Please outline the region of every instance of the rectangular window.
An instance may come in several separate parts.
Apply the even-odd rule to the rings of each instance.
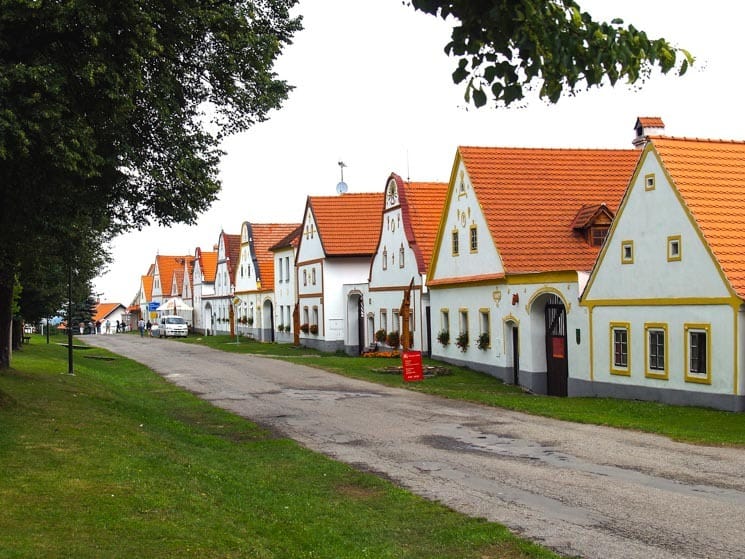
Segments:
[[[682,258],[681,235],[676,235],[667,237],[667,259],[669,262],[676,261],[680,261]]]
[[[405,251],[403,246],[402,244],[399,250],[399,268],[404,268],[405,265],[404,260],[404,255]]]
[[[633,240],[621,241],[621,264],[633,264],[634,260]]]
[[[316,285],[316,270],[314,267],[311,271],[312,285]]]
[[[459,333],[461,334],[465,333],[467,334],[469,330],[468,325],[468,309],[460,309],[459,314]]]
[[[319,323],[319,319],[318,308],[319,307],[315,306],[312,309],[312,320],[310,324],[312,325],[316,325],[316,327]]]
[[[400,324],[399,316],[399,312],[397,309],[393,309],[392,312],[392,318],[391,331],[399,332],[401,331]]]
[[[685,378],[686,382],[691,382],[707,384],[711,384],[710,349],[710,324],[686,324],[684,327],[686,338],[686,354],[685,358],[686,364]]]
[[[452,241],[452,255],[456,256],[457,255],[459,254],[459,233],[457,229],[452,231],[451,237]]]
[[[601,226],[593,226],[591,229],[591,246],[600,247],[602,246],[606,238],[608,233],[609,227],[605,225]]]
[[[645,336],[647,364],[645,374],[648,378],[668,379],[668,372],[666,351],[667,345],[667,324],[645,324]]]
[[[388,323],[387,322],[387,311],[383,309],[381,309],[380,314],[380,328],[387,332]]]
[[[303,321],[301,321],[305,324],[309,324],[309,310],[307,306],[306,305],[303,309]]]
[[[478,251],[478,234],[477,227],[474,225],[470,227],[470,253],[474,253]]]
[[[645,177],[645,190],[649,191],[655,189],[655,176],[652,172],[652,174],[647,174]]]
[[[307,271],[305,268],[303,271],[303,285],[306,286],[307,286]]]
[[[611,337],[611,363],[610,372],[613,374],[630,376],[629,357],[629,341],[630,325],[627,323],[610,323]]]
[[[449,310],[447,309],[441,309],[440,313],[441,319],[441,330],[446,332],[450,332],[449,319]]]

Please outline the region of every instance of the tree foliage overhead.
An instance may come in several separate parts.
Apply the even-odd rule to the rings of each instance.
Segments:
[[[554,103],[564,94],[573,94],[581,88],[599,86],[607,79],[612,86],[622,79],[632,84],[645,77],[657,66],[664,74],[674,70],[683,75],[694,58],[687,52],[674,47],[664,39],[649,39],[647,34],[631,25],[624,27],[623,20],[615,19],[611,23],[595,21],[572,0],[410,0],[415,9],[446,19],[451,16],[457,20],[445,52],[457,59],[457,67],[453,73],[454,83],[466,83],[466,100],[478,107],[485,105],[490,98],[497,104],[509,105],[524,98],[527,90],[537,87],[539,97]]]
[[[273,72],[274,62],[302,24],[288,13],[297,0],[80,0],[68,1],[0,0],[0,367],[9,365],[7,344],[13,286],[17,276],[24,285],[24,263],[34,250],[42,254],[51,239],[62,241],[69,265],[81,270],[72,260],[83,234],[98,239],[155,221],[166,226],[178,222],[191,224],[214,201],[220,188],[217,179],[218,145],[224,135],[241,131],[264,119],[286,99],[291,87]]]

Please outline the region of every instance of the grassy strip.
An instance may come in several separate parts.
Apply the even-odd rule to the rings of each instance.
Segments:
[[[674,406],[659,403],[603,398],[564,398],[530,395],[511,385],[506,385],[494,377],[462,367],[448,366],[452,375],[429,378],[420,383],[404,383],[401,376],[381,373],[379,369],[400,364],[400,359],[350,357],[338,354],[322,354],[314,350],[293,347],[287,344],[269,344],[242,340],[238,345],[227,343],[235,340],[225,336],[189,337],[188,342],[208,345],[222,350],[271,355],[324,369],[347,376],[450,398],[463,400],[575,422],[609,426],[664,435],[676,440],[699,444],[745,446],[745,422],[742,414],[694,407]],[[425,359],[425,364],[438,365],[443,364]]]
[[[66,375],[66,349],[34,337],[32,344],[14,355],[14,368],[0,373],[0,510],[1,558],[123,557],[132,558],[313,558],[547,558],[556,556],[543,548],[519,539],[497,524],[467,517],[403,491],[385,481],[320,456],[236,416],[219,409],[170,384],[137,363],[124,359],[96,349],[76,353],[76,376]]]

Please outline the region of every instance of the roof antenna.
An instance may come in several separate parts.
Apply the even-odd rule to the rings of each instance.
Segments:
[[[336,189],[338,194],[345,194],[348,190],[348,185],[344,181],[343,173],[343,169],[347,166],[344,162],[340,160],[338,164],[340,168],[341,177],[341,181],[337,184]]]

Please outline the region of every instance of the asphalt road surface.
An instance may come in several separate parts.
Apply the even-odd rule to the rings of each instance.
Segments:
[[[568,556],[603,559],[745,558],[745,449],[706,447],[676,443],[662,437],[610,428],[569,423],[435,397],[346,378],[323,371],[267,358],[221,352],[199,346],[129,335],[87,336],[84,340],[143,363],[176,384],[217,405],[287,435],[311,449],[364,470],[377,472],[409,490],[466,514],[502,523],[517,533]]]

